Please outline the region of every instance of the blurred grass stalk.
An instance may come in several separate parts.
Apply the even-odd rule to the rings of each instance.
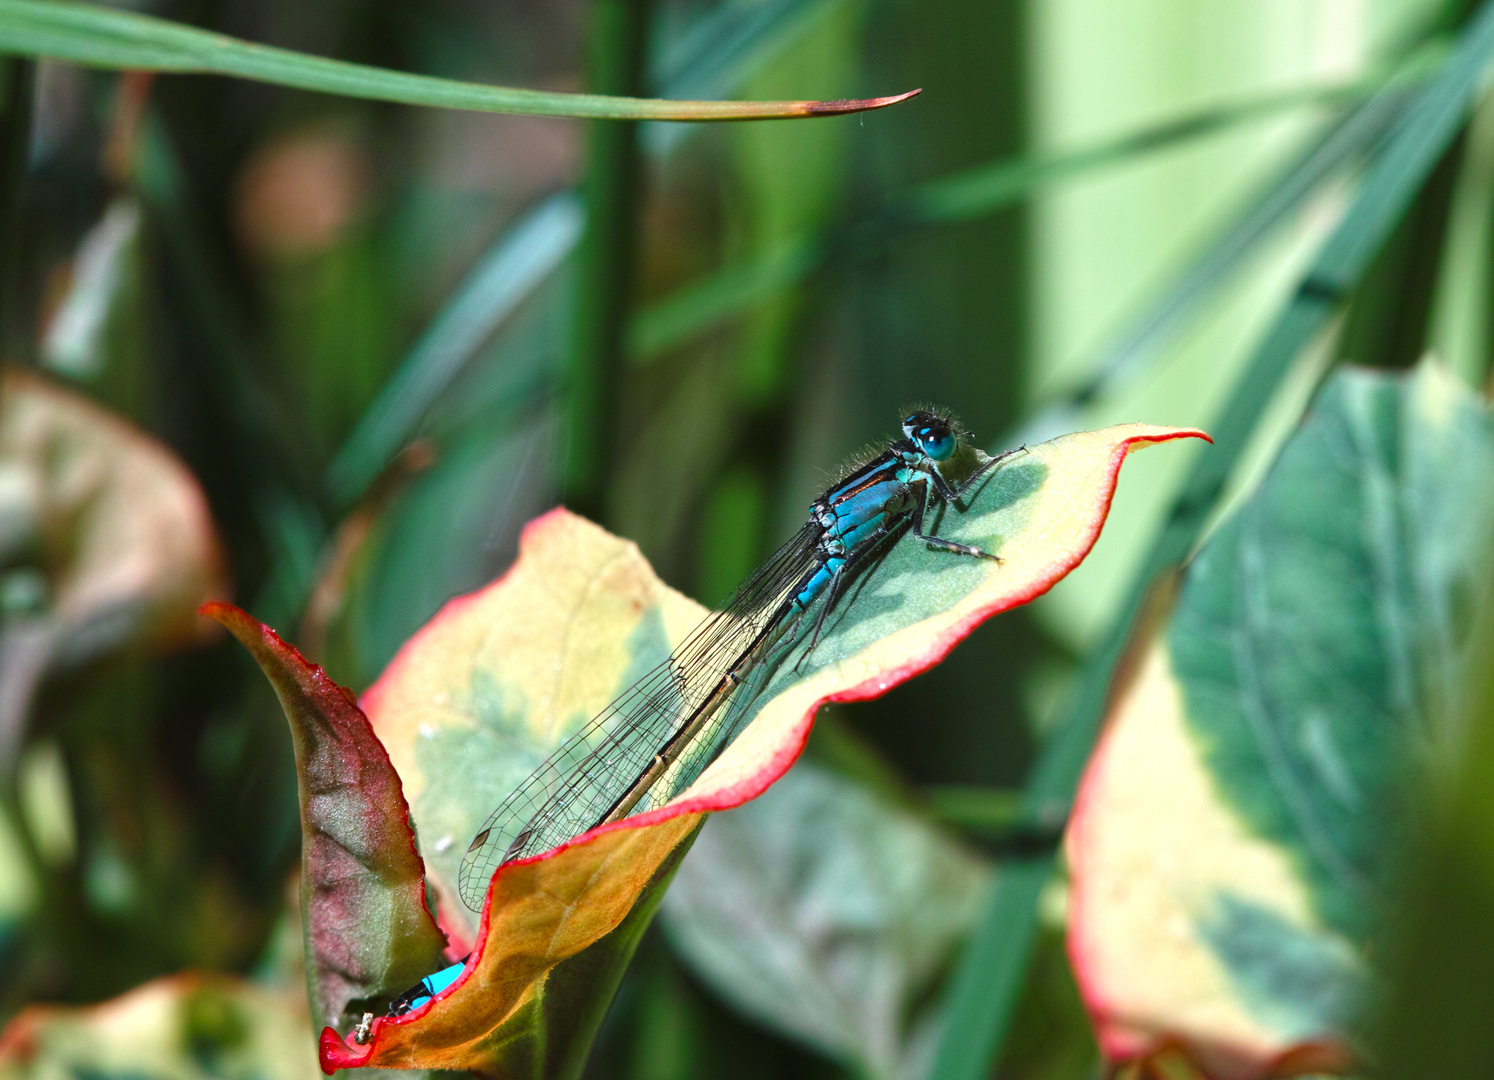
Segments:
[[[20,310],[21,245],[19,236],[22,188],[27,168],[35,74],[35,62],[13,56],[0,61],[0,347],[6,359],[12,361],[29,354],[31,346],[30,326]]]
[[[1419,841],[1412,854],[1390,955],[1391,989],[1377,1034],[1382,1057],[1376,1075],[1389,1080],[1435,1077],[1439,1080],[1480,1080],[1494,1073],[1494,1046],[1488,1038],[1490,1006],[1494,999],[1494,572],[1485,572],[1486,585],[1474,631],[1478,645],[1472,650],[1460,715],[1449,717],[1427,776],[1418,777],[1422,800]]]
[[[1467,24],[1441,70],[1398,121],[1367,170],[1350,209],[1315,258],[1286,307],[1264,337],[1220,417],[1210,427],[1216,444],[1199,455],[1110,633],[1086,660],[1061,723],[1042,749],[1024,795],[1023,816],[1034,828],[1053,827],[1066,817],[1105,712],[1113,672],[1124,651],[1133,623],[1147,602],[1152,585],[1186,558],[1209,520],[1213,507],[1299,353],[1319,334],[1351,294],[1457,138],[1486,85],[1486,73],[1494,53],[1494,0],[1486,0]],[[989,1074],[1011,1024],[1038,923],[1038,898],[1054,867],[1054,854],[1006,862],[986,914],[953,979],[933,1080],[980,1080]]]
[[[245,491],[251,493],[257,523],[274,558],[272,570],[253,606],[271,624],[287,624],[301,608],[314,580],[318,553],[328,529],[309,492],[314,485],[297,450],[299,437],[264,379],[265,363],[210,240],[188,187],[185,171],[161,117],[147,110],[135,150],[134,187],[159,228],[169,272],[178,286],[174,299],[205,346],[202,353],[205,381],[235,436],[226,440]]]
[[[615,450],[625,326],[631,308],[640,237],[641,166],[636,122],[593,121],[589,128],[583,192],[587,222],[581,241],[577,287],[579,291],[571,358],[564,385],[566,419],[562,447],[562,481],[568,504],[594,518],[601,516],[608,462]],[[588,90],[600,94],[640,96],[646,76],[651,0],[592,0],[588,44]]]

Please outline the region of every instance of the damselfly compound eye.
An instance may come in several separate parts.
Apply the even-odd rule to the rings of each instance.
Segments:
[[[904,429],[908,438],[913,441],[924,454],[934,461],[943,461],[952,456],[956,449],[957,441],[953,430],[948,422],[937,416],[925,413],[914,414]]]

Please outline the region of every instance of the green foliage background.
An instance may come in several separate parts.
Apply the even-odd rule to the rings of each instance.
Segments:
[[[202,481],[228,546],[237,600],[360,691],[441,603],[503,571],[523,522],[561,499],[638,543],[667,582],[716,603],[793,527],[838,460],[891,431],[902,405],[930,399],[954,408],[988,450],[1122,420],[1199,425],[1223,436],[1207,467],[1193,450],[1137,459],[1095,555],[1051,595],[985,625],[942,666],[884,697],[825,715],[811,756],[983,850],[1006,874],[963,962],[951,957],[937,987],[954,1018],[930,1060],[940,1080],[987,1075],[1056,1079],[1094,1075],[1097,1057],[1061,950],[1062,890],[1049,875],[1058,828],[1142,585],[1189,550],[1219,503],[1257,477],[1331,361],[1406,368],[1432,347],[1475,387],[1489,364],[1494,110],[1474,92],[1488,53],[1463,3],[1434,0],[1002,0],[584,0],[344,4],[326,0],[159,0],[136,9],[253,41],[389,69],[514,86],[690,98],[837,99],[924,89],[912,102],[855,117],[713,126],[609,123],[439,110],[207,75],[158,75],[133,119],[120,75],[46,59],[6,58],[0,332],[10,359],[67,380],[176,448]],[[33,709],[27,753],[38,793],[5,826],[3,1011],[34,1001],[95,1002],[180,968],[263,969],[297,853],[294,783],[284,722],[256,669],[229,643],[165,659],[115,658],[48,685]],[[738,1012],[652,931],[614,1004],[587,1071],[597,1077],[833,1076],[855,1069]],[[80,288],[78,252],[112,207],[138,213],[97,296],[104,312],[81,354],[47,337],[60,303]],[[1460,47],[1471,59],[1444,99],[1448,138],[1418,152],[1384,134],[1451,72]],[[22,14],[0,6],[0,47],[16,50]],[[47,814],[65,819],[69,842],[47,856]]]

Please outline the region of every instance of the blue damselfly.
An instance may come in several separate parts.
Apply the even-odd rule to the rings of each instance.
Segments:
[[[596,827],[663,805],[687,787],[730,744],[751,705],[814,611],[809,638],[795,665],[803,663],[818,641],[827,616],[845,594],[848,582],[878,551],[908,530],[924,544],[959,555],[1000,560],[997,555],[924,532],[924,520],[936,499],[958,510],[957,499],[1016,450],[990,459],[969,446],[970,436],[946,412],[923,408],[903,418],[902,438],[863,454],[811,506],[808,521],[658,665],[564,743],[490,815],[468,849],[459,872],[459,890],[466,905],[479,911],[494,873],[506,863],[546,852]],[[419,1008],[462,975],[467,957],[423,980],[391,1001],[386,1015],[399,1016]],[[366,1043],[374,1014],[366,1013],[351,1038]],[[941,470],[952,466],[969,470],[953,486]]]
[[[902,419],[902,438],[862,456],[811,506],[808,521],[663,661],[565,742],[491,814],[470,845],[459,871],[459,890],[466,905],[479,911],[493,874],[501,865],[548,851],[593,828],[661,806],[686,788],[723,751],[787,645],[797,642],[812,610],[812,629],[799,663],[816,647],[827,616],[843,596],[852,575],[880,549],[908,529],[925,544],[959,555],[997,559],[996,555],[924,532],[924,519],[936,499],[950,505],[1009,454],[985,459],[970,447],[968,434],[942,410],[920,409]],[[958,462],[970,468],[954,487],[940,469]]]

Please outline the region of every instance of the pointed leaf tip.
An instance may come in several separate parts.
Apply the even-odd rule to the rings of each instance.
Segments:
[[[821,116],[852,113],[880,109],[903,102],[921,94],[923,88],[918,88],[900,94],[867,99],[852,99],[805,102],[804,114],[810,116]]]
[[[302,829],[302,885],[303,928],[314,1008],[318,1021],[342,1022],[351,1001],[397,994],[440,965],[445,940],[425,904],[425,867],[417,852],[400,779],[354,696],[258,620],[231,604],[210,601],[198,610],[223,624],[249,650],[274,687],[291,727],[296,757]]]

